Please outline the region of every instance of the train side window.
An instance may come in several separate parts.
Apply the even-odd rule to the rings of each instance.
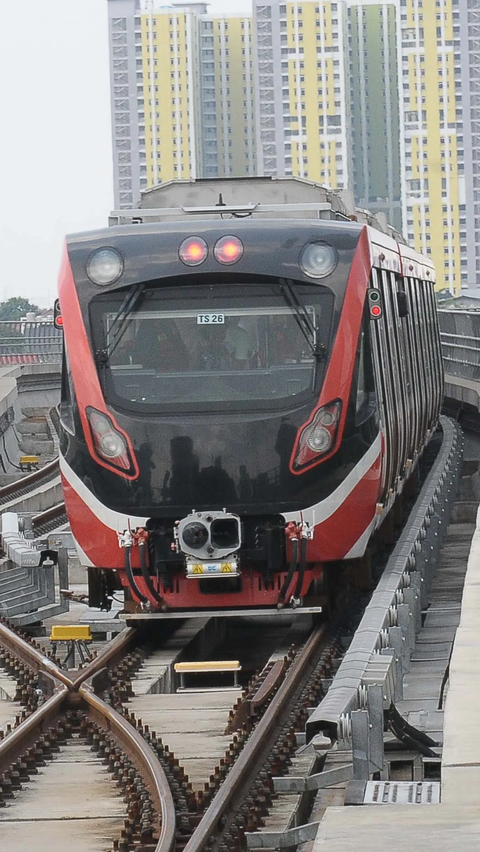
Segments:
[[[366,310],[360,336],[357,359],[356,380],[356,391],[355,412],[357,424],[368,411],[367,407],[372,398],[374,392],[373,373],[370,350],[366,345],[368,322],[369,317],[368,310]]]
[[[365,364],[365,343],[364,341],[365,333],[362,328],[360,335],[358,359],[357,382],[356,405],[355,409],[357,415],[364,405],[368,398],[368,393],[366,387]]]
[[[408,304],[406,295],[403,290],[399,289],[397,292],[397,297],[398,313],[400,318],[402,319],[408,316]]]
[[[439,409],[443,398],[444,388],[444,377],[442,353],[439,326],[439,319],[437,313],[435,296],[433,283],[429,281],[427,284],[427,292],[430,303],[429,314],[431,318],[432,334],[434,343],[434,363],[435,385],[435,415]]]
[[[419,396],[421,403],[419,410],[418,427],[416,445],[417,451],[420,450],[422,443],[422,437],[425,433],[426,424],[425,407],[424,402],[426,398],[426,380],[424,363],[425,359],[425,354],[422,341],[422,331],[421,326],[422,320],[418,301],[417,282],[414,278],[410,278],[410,294],[413,318],[414,318],[412,333],[412,343],[415,353],[415,363],[419,392]]]
[[[436,314],[436,305],[432,282],[426,281],[424,285],[424,290],[429,320],[430,341],[432,358],[432,380],[433,390],[432,395],[431,426],[435,425],[439,406],[441,401],[441,396],[443,392],[443,379],[440,371],[441,361],[441,356],[439,346],[439,341],[438,322]]]
[[[426,327],[426,337],[429,354],[428,376],[430,391],[429,417],[428,423],[430,429],[433,424],[435,411],[436,389],[435,360],[435,344],[433,332],[431,310],[428,294],[428,283],[423,281],[421,285],[422,294],[422,298],[424,306]]]
[[[404,278],[399,281],[397,286],[402,287],[402,292],[408,308],[407,314],[401,323],[400,333],[405,359],[405,367],[407,378],[407,390],[406,399],[407,403],[408,455],[410,459],[414,458],[417,444],[418,422],[420,403],[419,388],[416,365],[416,348],[414,344],[413,327],[413,319],[408,292],[411,285],[410,279]]]
[[[382,483],[382,493],[384,498],[394,484],[396,460],[398,455],[398,434],[395,405],[394,387],[391,366],[391,360],[387,342],[388,336],[386,314],[378,320],[373,320],[370,324],[370,331],[373,344],[375,374],[380,397],[380,414],[385,436],[386,448],[386,463],[383,470]],[[374,268],[372,272],[372,285],[383,292],[381,272]]]
[[[66,431],[73,435],[75,434],[75,416],[77,412],[75,392],[73,386],[70,364],[65,344],[64,343],[63,352],[62,367],[61,390],[61,399],[59,407],[59,413],[62,424]]]
[[[422,349],[422,370],[424,378],[425,393],[424,420],[422,433],[425,434],[429,426],[432,396],[432,387],[430,363],[430,354],[428,324],[428,319],[423,296],[423,282],[416,280],[415,283],[417,294],[419,308],[421,332],[420,337],[420,341]]]

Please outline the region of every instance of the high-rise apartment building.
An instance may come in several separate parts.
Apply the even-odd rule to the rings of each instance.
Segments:
[[[459,293],[462,280],[466,283],[466,237],[460,226],[460,216],[465,210],[465,181],[464,176],[460,62],[456,58],[454,25],[459,5],[452,0],[425,2],[420,0],[401,0],[401,54],[402,106],[404,130],[403,165],[405,182],[403,198],[404,214],[404,230],[419,251],[431,255],[436,266],[438,289],[447,288],[453,293]]]
[[[399,5],[393,0],[386,2],[359,0],[348,0],[349,10],[348,40],[350,65],[351,140],[353,159],[353,190],[357,205],[378,212],[384,212],[389,222],[399,230],[402,226],[401,191],[401,131],[399,93],[399,62],[397,38],[399,30]]]
[[[254,175],[256,171],[254,111],[254,81],[252,27],[252,17],[232,14],[227,16],[207,15],[200,19],[200,90],[202,141],[201,152],[202,157],[200,175],[204,177]]]
[[[108,0],[109,9],[116,206],[135,205],[141,189],[175,178],[246,176],[257,174],[304,177],[338,190],[352,190],[359,206],[385,212],[390,222],[402,229],[417,249],[432,256],[437,269],[438,287],[455,293],[468,283],[474,284],[480,267],[480,94],[480,0],[323,0],[252,0],[253,17],[237,14],[209,15],[207,2],[180,2],[166,6],[159,0]]]
[[[115,202],[117,207],[128,207],[136,203],[142,189],[173,179],[187,179],[205,176],[239,176],[256,174],[253,79],[252,19],[245,16],[208,15],[206,2],[185,2],[167,6],[155,0],[108,0],[109,15]]]
[[[462,84],[464,156],[465,162],[465,208],[460,210],[460,234],[462,242],[466,240],[466,253],[462,251],[462,284],[466,280],[469,287],[478,287],[480,283],[480,4],[479,0],[461,0],[454,11],[455,62],[460,65]]]
[[[111,107],[115,206],[124,208],[133,206],[139,196],[140,189],[147,186],[146,172],[140,177],[141,164],[146,169],[144,155],[140,156],[140,148],[145,146],[140,134],[140,126],[144,124],[143,76],[141,55],[140,16],[140,0],[109,0],[108,6],[109,24]]]
[[[199,129],[196,92],[197,86],[195,60],[198,44],[195,12],[187,5],[177,8],[165,8],[157,12],[150,3],[148,8],[141,16],[140,42],[141,50],[137,55],[137,62],[143,77],[143,109],[141,130],[143,134],[145,161],[141,167],[141,172],[146,178],[148,187],[173,178],[194,178],[197,173],[197,163],[199,148],[197,136]],[[200,11],[206,13],[206,5],[201,3]]]
[[[334,189],[349,188],[351,177],[351,158],[349,140],[349,102],[347,82],[347,7],[344,1],[316,0],[254,0],[253,10],[256,45],[257,99],[257,154],[259,174],[300,177],[318,181]]]

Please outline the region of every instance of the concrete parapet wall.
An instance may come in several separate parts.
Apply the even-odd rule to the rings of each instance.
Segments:
[[[36,436],[41,434],[43,440],[47,434],[48,436],[48,428],[45,420],[35,422],[27,419],[15,425],[18,433],[23,436]]]
[[[45,420],[35,422],[23,418],[44,418],[46,411],[59,403],[60,391],[60,364],[27,364],[25,365],[13,365],[0,368],[0,417],[4,416],[10,420],[13,412],[13,421],[0,437],[0,475],[9,481],[20,473],[19,468],[20,455],[37,455],[51,457],[56,450],[48,425]]]
[[[471,405],[475,408],[480,411],[480,383],[473,380],[449,375],[445,375],[445,396]]]
[[[20,497],[8,504],[8,511],[21,513],[40,513],[63,501],[63,494],[60,477],[60,475],[53,480],[40,486],[26,495]]]
[[[36,438],[31,436],[27,437],[22,437],[19,441],[19,447],[22,453],[29,455],[51,455],[54,451],[54,445],[52,440],[45,440],[46,436],[44,435],[40,438]]]
[[[10,368],[0,369],[0,418],[3,415],[7,416],[13,409],[14,421],[18,422],[22,419],[15,376],[11,374]],[[17,437],[12,423],[0,437],[0,469],[3,473],[12,474],[16,472],[20,454]]]
[[[442,762],[442,800],[444,804],[478,807],[480,791],[480,716],[477,711],[477,696],[480,690],[480,655],[478,651],[480,636],[479,616],[480,610],[480,508],[477,514],[477,525],[472,541],[462,601],[461,619],[456,635],[450,667],[449,686],[445,708],[444,739]]]

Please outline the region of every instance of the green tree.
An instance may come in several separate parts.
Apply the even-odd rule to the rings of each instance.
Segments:
[[[4,302],[0,302],[0,321],[16,321],[25,316],[27,312],[32,312],[36,314],[40,311],[39,307],[31,303],[27,299],[20,297],[12,297]]]

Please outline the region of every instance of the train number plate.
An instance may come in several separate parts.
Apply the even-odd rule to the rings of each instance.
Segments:
[[[208,324],[225,324],[225,315],[222,313],[203,313],[197,315],[197,324],[207,325]]]
[[[218,561],[214,561],[208,562],[187,563],[187,578],[193,578],[213,576],[238,576],[238,570],[237,566],[234,562]]]

